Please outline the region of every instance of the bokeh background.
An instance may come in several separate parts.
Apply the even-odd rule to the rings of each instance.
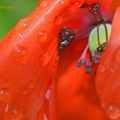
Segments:
[[[0,0],[0,40],[2,40],[2,39],[16,24],[20,19],[25,17],[30,14],[30,12],[34,10],[37,5],[37,2],[38,4],[39,0]]]

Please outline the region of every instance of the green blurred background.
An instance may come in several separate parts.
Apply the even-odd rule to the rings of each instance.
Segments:
[[[37,5],[37,4],[39,0],[0,0],[0,41],[7,33],[8,32],[13,28],[20,19],[26,17],[28,15],[29,15],[30,12],[34,10]]]

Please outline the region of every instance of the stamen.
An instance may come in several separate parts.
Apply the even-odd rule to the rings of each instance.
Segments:
[[[59,39],[59,51],[61,51],[67,47],[72,41],[75,37],[75,32],[69,28],[67,27],[63,27],[61,31],[60,30]]]
[[[92,61],[97,64],[97,62],[98,64],[101,57],[101,54],[100,56],[96,50],[95,50],[92,56]]]
[[[103,23],[105,28],[106,37],[106,41],[107,45],[109,41],[108,38],[108,32],[107,27],[105,23]]]
[[[86,64],[85,72],[87,73],[91,73],[92,71],[92,63],[91,63],[87,65]]]
[[[76,65],[77,67],[81,67],[82,65],[87,63],[86,56],[88,51],[89,45],[87,43],[87,45],[81,56],[78,61]]]

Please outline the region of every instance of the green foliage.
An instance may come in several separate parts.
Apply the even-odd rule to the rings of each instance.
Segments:
[[[0,0],[0,40],[11,30],[20,19],[26,17],[28,15],[29,15],[30,12],[34,10],[39,0]]]

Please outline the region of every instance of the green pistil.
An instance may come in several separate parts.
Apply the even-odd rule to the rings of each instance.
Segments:
[[[108,36],[108,42],[110,40],[111,30],[111,24],[106,24],[106,28],[105,30],[105,25],[104,24],[100,24],[100,25],[94,28],[91,32],[89,36],[89,47],[92,54],[93,56],[94,52],[95,51],[100,47],[106,43],[107,43],[106,37]],[[106,29],[107,31],[107,36],[106,33]]]

